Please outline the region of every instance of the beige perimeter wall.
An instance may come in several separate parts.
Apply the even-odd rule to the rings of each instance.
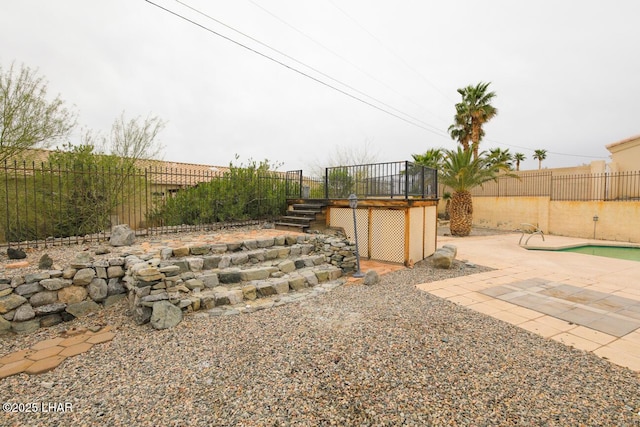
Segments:
[[[531,223],[539,226],[545,233],[566,236],[594,239],[594,224],[593,217],[597,214],[598,220],[595,224],[595,238],[600,239],[627,242],[640,243],[640,201],[619,201],[613,202],[591,201],[552,201],[547,197],[473,197],[473,204],[474,209],[473,218],[474,226],[511,230],[519,229],[521,223]]]

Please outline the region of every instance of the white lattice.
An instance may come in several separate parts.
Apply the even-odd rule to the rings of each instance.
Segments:
[[[353,211],[349,208],[330,208],[330,227],[342,227],[350,240],[355,240],[354,230]],[[356,209],[356,218],[358,234],[358,241],[359,253],[361,257],[369,257],[369,236],[368,213],[368,209]]]
[[[405,261],[405,210],[388,210],[372,210],[371,215],[371,258],[377,260],[401,263]]]

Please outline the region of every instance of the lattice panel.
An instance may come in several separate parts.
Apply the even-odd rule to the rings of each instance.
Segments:
[[[402,210],[372,210],[371,214],[371,259],[400,263],[404,263],[405,227],[405,212]]]
[[[351,208],[331,208],[330,211],[329,225],[332,227],[342,227],[350,240],[355,240],[353,221],[353,213]],[[356,217],[358,233],[358,246],[360,256],[364,258],[368,257],[368,240],[369,231],[368,222],[368,209],[356,209]]]

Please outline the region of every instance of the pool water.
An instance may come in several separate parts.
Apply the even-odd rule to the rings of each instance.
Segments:
[[[640,247],[619,247],[609,246],[587,245],[578,247],[562,249],[560,251],[586,254],[627,260],[640,261]]]

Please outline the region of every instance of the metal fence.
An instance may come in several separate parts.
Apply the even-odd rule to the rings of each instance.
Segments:
[[[27,163],[5,162],[0,168],[0,245],[19,246],[25,244],[32,246],[78,243],[89,240],[105,240],[113,225],[128,224],[138,235],[157,234],[169,232],[208,230],[224,227],[253,224],[280,216],[285,212],[288,180],[284,174],[237,168],[223,174],[214,171],[196,172],[183,169],[152,167],[144,169],[123,169]]]
[[[517,177],[502,176],[495,181],[486,182],[482,187],[475,187],[471,192],[473,196],[482,197],[512,197],[535,196],[550,197],[551,200],[566,201],[627,201],[640,200],[640,171],[589,174],[555,175],[550,171],[520,173]],[[441,191],[451,191],[444,187]]]
[[[342,166],[326,168],[324,176],[312,178],[303,176],[302,171],[289,172],[287,177],[291,179],[289,198],[320,199],[340,199],[347,198],[351,193],[355,194],[362,199],[371,198],[410,199],[408,198],[437,199],[437,170],[406,161],[395,162],[347,166]]]

